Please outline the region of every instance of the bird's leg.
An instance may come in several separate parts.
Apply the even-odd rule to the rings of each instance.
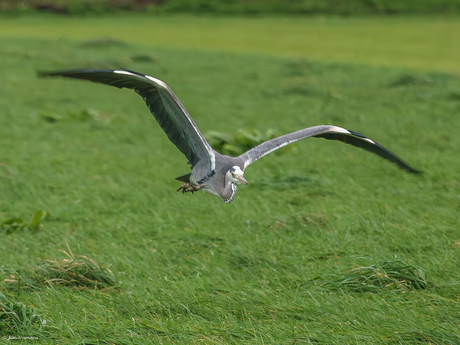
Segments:
[[[192,194],[197,191],[200,190],[200,186],[199,185],[191,184],[187,182],[186,182],[180,186],[177,190],[178,191],[182,190],[182,193],[191,192]]]

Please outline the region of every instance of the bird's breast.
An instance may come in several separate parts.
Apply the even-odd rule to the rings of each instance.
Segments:
[[[200,184],[200,189],[209,194],[216,195],[216,196],[220,196],[219,194],[215,188],[212,184],[205,183],[201,185]]]

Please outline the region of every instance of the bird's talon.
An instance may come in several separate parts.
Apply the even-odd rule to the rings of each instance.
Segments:
[[[184,183],[184,184],[180,186],[177,190],[178,191],[182,190],[182,193],[191,192],[192,194],[200,189],[200,186],[191,184],[189,183]]]

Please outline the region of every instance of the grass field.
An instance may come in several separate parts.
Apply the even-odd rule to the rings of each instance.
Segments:
[[[73,40],[84,40],[90,37],[112,37],[127,42],[153,48],[161,47],[242,54],[258,54],[277,57],[302,58],[325,61],[353,63],[380,66],[409,68],[425,71],[433,70],[460,73],[460,47],[457,43],[459,39],[460,21],[458,17],[366,17],[362,18],[320,17],[278,17],[273,18],[213,17],[164,16],[156,17],[118,15],[120,16],[77,18],[79,17],[54,17],[50,20],[45,20],[41,17],[12,18],[4,17],[0,19],[0,36]]]
[[[244,31],[239,25],[234,37],[227,27],[232,20],[244,22],[245,28],[271,26],[278,19],[162,17],[162,31],[147,30],[146,17],[62,18],[48,17],[4,18],[0,21],[0,336],[4,343],[87,344],[460,344],[460,158],[460,87],[458,46],[444,47],[442,40],[453,42],[455,34],[435,36],[435,27],[459,27],[459,18],[292,19],[280,19],[280,33],[249,29],[247,42],[236,40]],[[250,185],[241,187],[233,203],[226,205],[219,198],[199,192],[194,195],[177,193],[175,177],[188,172],[186,160],[168,140],[137,95],[128,91],[78,81],[37,79],[35,71],[68,68],[122,66],[164,79],[180,98],[207,137],[216,132],[231,135],[239,130],[283,133],[313,125],[331,123],[363,133],[382,144],[425,173],[419,176],[407,174],[389,163],[362,150],[336,142],[308,139],[256,163],[244,173]],[[387,43],[379,50],[371,45],[371,32],[386,32],[389,21],[405,30],[380,38]],[[289,46],[280,45],[281,33],[297,32],[302,27],[319,34],[306,37],[302,44],[291,36]],[[187,34],[187,39],[177,39],[176,32]]]

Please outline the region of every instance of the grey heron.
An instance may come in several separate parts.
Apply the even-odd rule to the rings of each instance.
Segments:
[[[322,138],[341,141],[370,151],[396,164],[401,168],[412,173],[419,172],[390,151],[364,135],[333,125],[319,125],[299,130],[264,142],[237,157],[232,157],[220,154],[212,148],[180,101],[166,83],[153,77],[125,69],[115,70],[93,69],[78,69],[73,70],[50,72],[39,72],[39,76],[58,76],[88,80],[121,88],[131,89],[141,96],[151,112],[172,143],[186,156],[192,172],[176,179],[185,183],[178,189],[184,192],[193,192],[201,189],[205,192],[219,196],[225,203],[229,203],[234,199],[238,184],[248,184],[243,174],[248,166],[266,155],[280,148],[296,141],[310,137]]]

